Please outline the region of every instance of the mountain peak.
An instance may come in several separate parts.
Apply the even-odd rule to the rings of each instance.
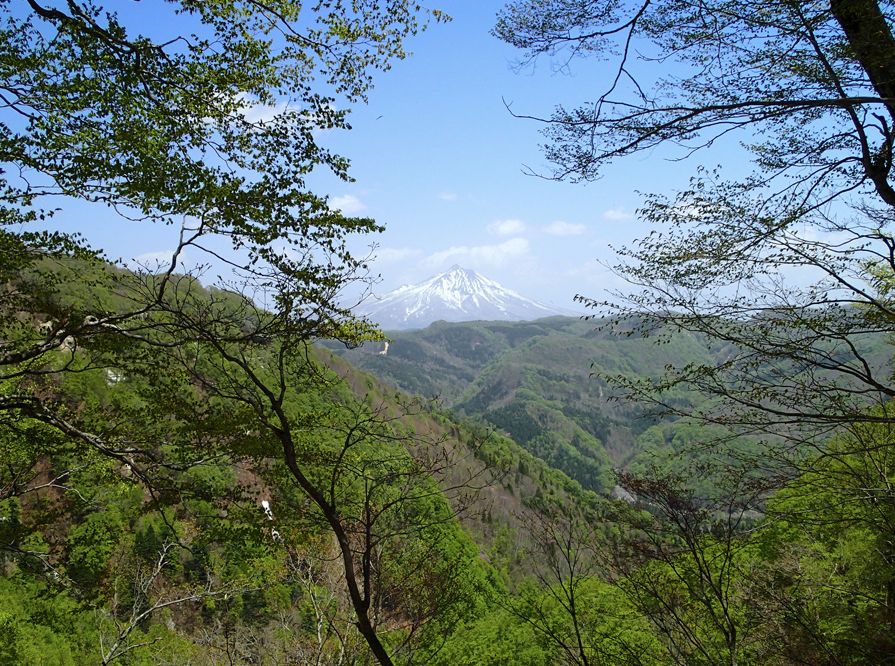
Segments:
[[[482,276],[472,270],[463,267],[457,264],[454,264],[446,271],[434,277],[437,278],[451,278],[480,279]]]
[[[380,297],[372,297],[358,308],[358,313],[368,317],[385,329],[423,328],[435,321],[507,320],[512,321],[536,319],[564,313],[527,298],[472,270],[454,264],[447,270],[417,284],[403,286]]]

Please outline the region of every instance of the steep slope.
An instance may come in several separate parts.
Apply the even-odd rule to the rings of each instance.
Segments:
[[[497,557],[503,560],[511,577],[516,578],[529,572],[529,565],[519,557],[522,545],[528,543],[526,516],[546,504],[595,507],[602,504],[601,499],[579,482],[530,452],[511,438],[484,424],[474,422],[431,405],[432,409],[423,410],[402,417],[402,424],[417,434],[438,442],[451,456],[451,467],[442,482],[446,487],[464,479],[473,478],[476,490],[463,498],[469,504],[455,504],[454,508],[460,512],[461,523],[489,558]],[[344,378],[354,395],[368,402],[390,405],[397,411],[402,397],[372,373],[361,370],[330,350],[318,348],[320,361]]]
[[[594,324],[565,316],[529,322],[438,323],[422,331],[393,333],[387,355],[380,354],[381,346],[368,345],[359,349],[341,351],[349,360],[408,392],[441,398],[445,405],[463,414],[483,418],[537,456],[592,490],[607,492],[612,486],[611,466],[623,463],[635,448],[636,437],[654,422],[639,405],[611,400],[610,390],[602,375],[626,372],[644,375],[656,374],[666,363],[706,360],[708,352],[692,338],[682,337],[660,347],[638,337],[622,338],[594,331]]]
[[[141,646],[162,645],[175,661],[214,662],[231,639],[247,646],[243,663],[286,662],[311,644],[320,655],[342,639],[320,639],[308,617],[332,627],[349,615],[341,548],[332,528],[284,463],[281,442],[255,410],[212,390],[222,385],[244,387],[234,367],[222,367],[212,348],[193,340],[176,350],[190,358],[188,369],[167,345],[140,347],[123,334],[124,319],[92,336],[81,332],[71,346],[53,345],[25,366],[7,353],[0,419],[0,569],[0,607],[7,611],[0,654],[1,663],[98,663],[97,646],[117,645],[137,658]],[[473,619],[486,611],[482,599],[503,589],[502,581],[532,573],[521,548],[531,541],[524,517],[546,504],[596,505],[598,497],[487,427],[466,424],[408,399],[323,349],[311,359],[301,352],[279,367],[290,374],[281,409],[295,427],[294,463],[339,512],[339,526],[359,560],[366,533],[375,538],[376,565],[369,584],[389,594],[382,631],[404,632],[409,606],[435,600],[419,638],[421,649],[442,644],[452,627],[448,612]],[[99,262],[59,260],[38,275],[22,274],[20,284],[40,278],[65,287],[45,290],[52,310],[22,309],[0,324],[3,342],[42,346],[49,314],[61,313],[86,331],[100,315],[128,310],[133,274]],[[184,313],[211,310],[234,331],[243,331],[258,312],[237,294],[205,289],[195,280],[178,278],[175,287],[190,294]],[[237,350],[254,375],[269,383],[283,347],[280,338],[248,336]],[[134,318],[145,336],[160,331],[160,311]],[[288,640],[273,639],[283,625],[290,628]],[[39,403],[57,410],[18,411]],[[16,372],[33,376],[19,382]]]
[[[386,330],[396,330],[422,328],[436,321],[508,320],[512,321],[531,320],[565,313],[527,298],[476,272],[454,265],[447,271],[415,285],[405,285],[380,297],[371,298],[358,308],[358,313],[367,316]]]
[[[451,454],[451,464],[441,482],[452,488],[465,479],[474,479],[469,491],[451,496],[466,528],[474,536],[482,552],[490,552],[495,535],[510,533],[525,541],[524,526],[518,521],[535,499],[554,498],[563,503],[592,503],[598,499],[572,480],[553,470],[509,439],[418,402],[407,408],[409,400],[370,374],[319,347],[314,358],[345,381],[330,389],[308,387],[292,407],[302,413],[316,402],[322,402],[324,411],[334,411],[325,401],[337,398],[339,403],[363,405],[387,411],[400,441],[414,441],[417,449],[430,443]],[[247,414],[202,397],[194,404],[178,393],[195,390],[189,375],[180,374],[159,358],[153,358],[153,366],[144,369],[145,354],[111,359],[128,365],[89,364],[90,355],[109,354],[113,340],[79,339],[76,354],[83,367],[69,373],[67,364],[59,372],[60,396],[70,382],[70,411],[84,413],[99,412],[89,423],[99,429],[119,420],[139,430],[142,418],[160,429],[180,427],[191,433],[195,429],[220,456],[231,455],[234,462],[221,457],[222,469],[239,477],[239,483],[255,491],[271,482],[260,473],[275,465],[279,449],[269,443],[258,429],[248,427]],[[70,259],[42,266],[47,275],[59,275],[60,285],[52,294],[79,322],[84,312],[116,312],[129,307],[123,286],[134,274],[108,264]],[[178,276],[178,287],[191,292],[198,306],[213,302],[235,317],[245,315],[242,296],[232,293],[203,287],[198,281]],[[19,433],[3,430],[9,423],[0,419],[0,448],[12,473],[12,455],[21,445]],[[49,445],[37,444],[24,461],[41,470],[56,463]],[[21,312],[21,320],[9,324],[33,336],[37,322],[47,320],[47,313]],[[262,367],[277,341],[265,339],[252,346],[251,354]],[[197,446],[189,439],[181,454],[186,460]],[[173,437],[166,431],[156,439],[172,446]],[[85,278],[83,284],[61,278],[72,274]],[[129,472],[122,483],[134,485],[138,478]],[[197,417],[190,409],[202,414],[216,410],[212,416]],[[153,410],[156,406],[167,418],[157,418]],[[49,392],[49,381],[43,378],[45,394]],[[78,522],[70,516],[64,516],[65,522]],[[96,456],[99,465],[105,462],[102,456]],[[1,514],[5,497],[0,495]],[[183,425],[175,417],[183,416]]]

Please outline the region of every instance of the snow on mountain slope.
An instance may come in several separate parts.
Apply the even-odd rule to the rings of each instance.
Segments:
[[[385,330],[422,328],[435,321],[508,320],[512,321],[531,320],[555,315],[570,314],[547,306],[527,298],[474,271],[454,265],[447,271],[418,284],[403,286],[380,297],[371,297],[357,308],[357,312],[376,322]]]

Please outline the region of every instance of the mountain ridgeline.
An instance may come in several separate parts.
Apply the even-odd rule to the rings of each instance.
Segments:
[[[729,355],[731,348],[720,343],[709,344],[695,335],[679,332],[658,345],[653,338],[632,334],[633,321],[626,335],[619,335],[594,322],[568,317],[554,317],[525,322],[474,321],[458,323],[438,322],[421,331],[390,331],[387,354],[382,343],[370,343],[355,349],[331,347],[351,362],[408,393],[434,398],[464,416],[482,420],[591,490],[606,492],[614,485],[612,468],[640,468],[657,454],[672,457],[701,437],[708,439],[718,434],[677,420],[640,403],[623,399],[607,380],[619,376],[657,378],[667,365],[713,364]],[[870,362],[881,368],[890,365],[890,349],[882,340],[869,337],[861,341]],[[676,388],[665,399],[679,406],[696,406],[704,399],[692,392]]]

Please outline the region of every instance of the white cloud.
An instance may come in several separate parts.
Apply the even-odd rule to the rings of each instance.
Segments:
[[[452,192],[442,192],[437,195],[439,199],[443,201],[450,202],[456,201],[458,197],[456,193]]]
[[[154,273],[169,270],[175,251],[174,249],[146,252],[132,258],[124,261],[125,265],[131,270]],[[195,267],[188,253],[181,252],[178,258],[176,270],[179,271],[188,270]]]
[[[493,222],[486,227],[490,234],[500,236],[507,236],[519,234],[524,232],[526,228],[525,223],[517,219],[506,219]]]
[[[557,220],[557,221],[552,222],[543,228],[544,233],[556,236],[574,236],[583,234],[586,230],[586,226],[582,224],[575,224]]]
[[[361,212],[366,209],[366,205],[354,195],[349,194],[340,196],[331,198],[329,202],[332,208],[339,210],[346,215],[353,215]]]
[[[175,251],[172,249],[144,253],[134,257],[133,261],[140,264],[147,264],[152,265],[156,263],[170,263],[174,252]]]
[[[614,221],[620,221],[632,219],[634,217],[632,213],[628,212],[621,208],[606,209],[602,214],[602,218],[605,220]]]
[[[255,124],[269,122],[284,112],[288,109],[288,104],[284,102],[274,106],[259,104],[248,106],[240,110],[241,115],[245,118],[246,121]]]
[[[387,247],[383,247],[375,250],[374,257],[377,264],[394,263],[418,257],[422,255],[422,251],[418,248],[404,247],[391,248]]]
[[[268,122],[272,120],[289,109],[289,105],[288,100],[281,101],[273,105],[261,103],[257,99],[242,92],[235,96],[234,100],[238,106],[237,111],[247,122],[255,124]]]
[[[235,97],[238,104],[237,112],[249,123],[256,126],[271,122],[285,114],[290,114],[290,122],[294,123],[298,122],[305,126],[309,126],[314,138],[319,139],[332,130],[324,112],[320,111],[302,111],[287,99],[273,104],[265,104],[244,93],[240,93]],[[326,108],[329,111],[336,111],[337,107],[327,103]]]
[[[501,267],[513,262],[517,262],[529,257],[530,249],[530,242],[524,238],[514,238],[498,244],[474,246],[454,246],[432,254],[424,259],[423,265],[429,268],[440,268],[453,263],[457,263],[473,267],[478,266]]]

